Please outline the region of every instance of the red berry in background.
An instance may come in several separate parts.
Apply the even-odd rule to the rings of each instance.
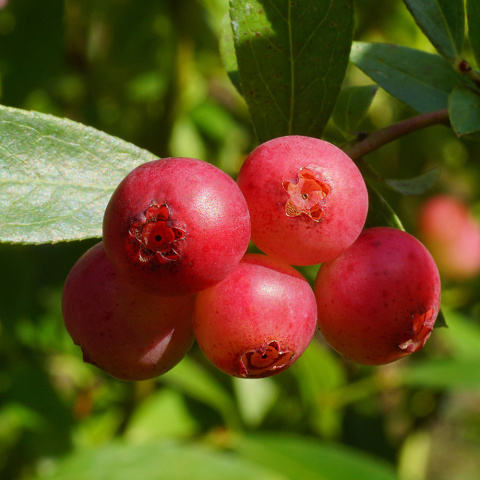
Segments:
[[[105,211],[103,229],[103,238],[106,252],[115,268],[124,276],[144,290],[151,291],[163,296],[190,294],[214,285],[223,279],[238,263],[247,249],[250,238],[250,222],[248,209],[244,197],[235,182],[225,173],[209,163],[189,158],[166,158],[141,165],[128,174],[113,193]]]
[[[193,343],[192,318],[194,295],[182,297],[162,297],[142,291],[128,283],[115,271],[105,254],[102,241],[85,253],[75,264],[67,277],[62,294],[62,308],[66,328],[75,343],[81,347],[85,361],[94,365],[116,378],[131,381],[145,380],[163,374],[177,364],[185,355]]]
[[[194,317],[194,331],[197,342],[208,359],[223,372],[237,377],[250,378],[261,378],[276,374],[286,369],[300,357],[311,341],[316,329],[316,306],[314,294],[308,282],[291,266],[259,254],[247,254],[229,276],[217,285],[199,293],[196,298]]]
[[[321,265],[314,287],[318,310],[318,326],[327,342],[340,354],[360,364],[379,365],[389,363],[421,349],[430,335],[439,311],[441,290],[439,274],[433,258],[425,247],[413,236],[400,230],[384,227],[377,227],[364,230],[356,242],[337,258]]]
[[[462,280],[474,277],[480,273],[480,224],[472,218],[466,205],[461,201],[451,196],[445,195],[438,195],[430,199],[422,206],[419,216],[419,233],[422,240],[433,256],[442,275],[457,280]]]
[[[337,256],[354,242],[364,226],[368,209],[368,195],[363,177],[354,163],[342,150],[323,140],[301,136],[286,136],[267,141],[255,149],[246,159],[238,175],[237,182],[247,201],[251,216],[252,240],[259,249],[268,254],[293,265],[312,265],[326,261]]]

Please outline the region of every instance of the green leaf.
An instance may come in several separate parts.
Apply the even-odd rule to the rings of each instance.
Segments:
[[[258,427],[264,419],[278,398],[279,394],[279,389],[277,383],[271,378],[244,379],[232,377],[232,380],[237,399],[238,407],[242,416],[243,421],[250,427]]]
[[[469,81],[453,70],[449,62],[439,55],[427,53],[414,49],[397,45],[353,42],[350,60],[388,92],[395,97],[420,113],[425,113],[441,109],[447,108],[449,93],[458,85],[470,85]]]
[[[285,475],[273,472],[263,467],[232,455],[194,444],[179,445],[171,442],[164,441],[137,445],[128,445],[117,443],[113,443],[107,446],[77,451],[61,462],[52,474],[44,474],[37,479],[54,480],[127,480],[135,479],[148,480],[220,480],[244,480],[248,478],[261,478],[267,480],[287,480]]]
[[[328,121],[345,75],[353,33],[353,0],[298,0],[275,2],[268,0],[230,0],[230,12],[239,71],[243,93],[247,103],[258,139],[262,142],[279,136],[295,134],[319,137]]]
[[[401,221],[387,201],[377,189],[373,180],[369,178],[365,178],[369,197],[369,208],[365,226],[367,228],[379,226],[386,226],[403,230],[405,230]]]
[[[365,117],[368,111],[378,89],[378,85],[369,85],[367,86],[349,86],[342,89],[339,95],[333,112],[332,117],[336,125],[342,132],[347,133],[355,132],[358,126]]]
[[[401,381],[403,384],[423,387],[427,387],[439,389],[480,389],[480,359],[471,359],[473,360],[462,359],[458,359],[439,359],[412,363],[401,372]]]
[[[412,15],[424,33],[435,47],[439,53],[452,62],[459,59],[463,44],[465,32],[465,17],[464,0],[403,0]]]
[[[477,65],[480,66],[480,2],[477,0],[467,0],[466,3],[467,14],[468,28],[470,43],[476,59]]]
[[[219,42],[220,53],[223,64],[232,83],[240,94],[243,95],[238,69],[238,65],[236,57],[232,26],[230,20],[229,14],[228,13],[223,17],[221,34]]]
[[[477,92],[465,87],[459,87],[454,89],[449,98],[449,104],[448,106],[450,119],[453,127],[458,136],[462,136],[480,131],[480,94]]]
[[[414,196],[423,194],[433,186],[439,177],[441,171],[439,168],[435,168],[419,176],[408,179],[385,179],[386,184],[390,186],[394,190],[404,195]]]
[[[2,207],[0,213],[0,241],[16,243],[44,243],[83,239],[101,236],[103,212],[112,192],[127,173],[140,164],[157,158],[150,153],[118,139],[81,124],[48,115],[0,106],[0,203]]]
[[[446,309],[442,309],[448,321],[448,329],[435,331],[435,339],[440,341],[442,345],[446,346],[448,350],[454,354],[456,360],[467,361],[475,360],[480,362],[480,350],[478,347],[480,344],[480,325],[476,322],[458,312]],[[438,317],[436,322],[438,324]]]
[[[165,437],[182,437],[187,438],[192,436],[199,431],[198,421],[189,412],[185,401],[185,397],[178,392],[168,388],[162,388],[148,396],[133,412],[125,433],[125,438],[134,443],[139,443]]]
[[[240,438],[237,443],[237,451],[246,458],[270,469],[281,472],[290,480],[343,480],[347,479],[364,480],[393,480],[397,479],[393,468],[385,462],[355,450],[339,445],[328,445],[299,436],[279,434],[271,435],[263,434]]]
[[[172,369],[158,378],[158,381],[180,390],[185,394],[209,406],[222,415],[225,423],[236,429],[240,424],[239,413],[237,409],[233,398],[215,378],[214,376],[200,366],[187,355],[181,362]]]

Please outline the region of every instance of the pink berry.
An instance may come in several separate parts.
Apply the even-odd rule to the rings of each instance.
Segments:
[[[441,274],[452,279],[461,280],[472,278],[480,273],[480,225],[470,214],[466,205],[456,198],[445,195],[438,195],[428,200],[421,208],[419,219],[419,231],[421,239],[432,254],[436,262]]]
[[[198,294],[195,305],[194,320],[194,331],[197,342],[208,359],[223,372],[237,377],[250,378],[259,378],[274,375],[286,369],[298,359],[310,343],[316,329],[316,303],[312,289],[302,275],[290,266],[262,255],[254,254],[247,254],[227,278],[220,283]]]
[[[75,344],[81,347],[85,361],[94,365],[116,378],[132,381],[143,380],[155,377],[164,373],[177,364],[185,355],[193,343],[192,318],[194,295],[182,297],[161,297],[138,289],[125,281],[113,268],[105,254],[103,243],[100,242],[85,253],[75,264],[66,279],[62,297],[62,306],[65,325]]]
[[[141,165],[128,174],[113,193],[105,212],[103,228],[103,238],[106,252],[115,268],[124,276],[141,288],[165,296],[190,294],[214,285],[227,276],[240,260],[247,249],[250,238],[250,222],[248,209],[243,195],[233,180],[225,173],[209,163],[190,158],[166,158]]]
[[[364,230],[356,242],[338,257],[321,265],[314,287],[318,310],[318,325],[326,340],[338,353],[358,363],[374,365],[389,363],[421,349],[430,335],[440,308],[440,278],[435,262],[428,251],[416,238],[402,231],[385,227],[377,227]]]
[[[239,173],[237,182],[247,201],[251,216],[252,230],[252,241],[264,252],[293,265],[311,265],[323,262],[338,256],[356,240],[364,225],[368,209],[368,195],[362,175],[352,160],[337,147],[323,140],[300,136],[286,136],[267,141],[255,149],[247,158]]]

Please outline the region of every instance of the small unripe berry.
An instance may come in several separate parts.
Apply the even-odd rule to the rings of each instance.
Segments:
[[[292,265],[312,265],[326,261],[337,256],[354,242],[364,226],[368,209],[368,196],[365,183],[359,170],[352,160],[339,148],[323,140],[301,136],[286,136],[267,141],[252,151],[245,161],[238,175],[237,182],[247,201],[251,216],[252,240],[259,249],[266,253]]]
[[[94,365],[116,378],[133,381],[149,379],[165,373],[179,362],[185,355],[193,343],[192,318],[194,295],[179,297],[161,297],[138,289],[123,279],[114,269],[105,254],[103,243],[100,242],[85,253],[75,264],[67,277],[62,294],[62,308],[66,328],[75,343],[81,347],[85,361]]]
[[[306,280],[291,266],[259,254],[247,254],[233,271],[220,283],[199,293],[195,302],[194,329],[196,340],[206,356],[213,364],[227,374],[244,378],[258,378],[270,376],[285,370],[298,359],[310,343],[316,329],[316,304],[312,289]]]
[[[103,238],[106,252],[115,268],[127,279],[141,288],[165,296],[195,293],[219,282],[236,266],[247,249],[250,238],[250,222],[248,209],[244,197],[235,182],[225,173],[209,163],[189,158],[166,158],[141,165],[128,174],[113,193],[105,211],[103,227]]]
[[[364,230],[355,243],[337,258],[321,265],[314,287],[318,310],[318,325],[327,342],[340,354],[360,364],[376,365],[389,363],[421,349],[430,335],[439,311],[441,290],[439,274],[433,258],[424,246],[410,234],[392,228],[377,227]]]

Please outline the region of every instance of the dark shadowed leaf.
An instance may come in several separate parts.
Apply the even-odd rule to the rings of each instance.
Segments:
[[[376,187],[374,181],[366,177],[366,181],[369,198],[369,208],[365,226],[367,228],[381,226],[385,226],[405,230],[401,221],[387,201],[381,194]]]
[[[449,98],[449,104],[448,106],[450,119],[453,127],[458,136],[462,136],[480,131],[480,94],[477,92],[471,89],[463,87],[459,87],[454,89]]]
[[[435,47],[439,53],[452,62],[459,59],[463,44],[465,32],[465,17],[464,0],[403,0],[407,7],[424,33]]]
[[[319,137],[331,113],[346,71],[353,32],[353,0],[305,0],[283,1],[255,0],[247,2],[243,0],[230,0],[230,12],[242,90],[248,106],[257,136],[260,142],[284,135],[297,134]]]
[[[369,85],[367,86],[349,86],[342,89],[339,95],[333,112],[332,117],[336,125],[342,132],[347,133],[355,132],[358,126],[365,117],[368,111],[378,89],[378,85]]]
[[[424,113],[446,108],[449,94],[458,85],[471,83],[455,71],[447,60],[440,56],[397,45],[354,42],[351,54],[351,61],[389,93],[420,113]]]
[[[155,159],[151,153],[89,127],[67,120],[48,115],[0,106],[0,203],[2,207],[0,213],[0,241],[16,243],[46,243],[82,239],[101,236],[103,211],[113,191],[124,176],[137,165]]]
[[[468,29],[469,33],[470,43],[472,47],[478,66],[480,66],[480,2],[477,0],[467,0],[466,4],[467,12]]]
[[[385,182],[394,190],[404,195],[414,196],[415,195],[421,195],[431,188],[437,180],[440,174],[440,169],[436,168],[416,177],[408,179],[385,179]]]

